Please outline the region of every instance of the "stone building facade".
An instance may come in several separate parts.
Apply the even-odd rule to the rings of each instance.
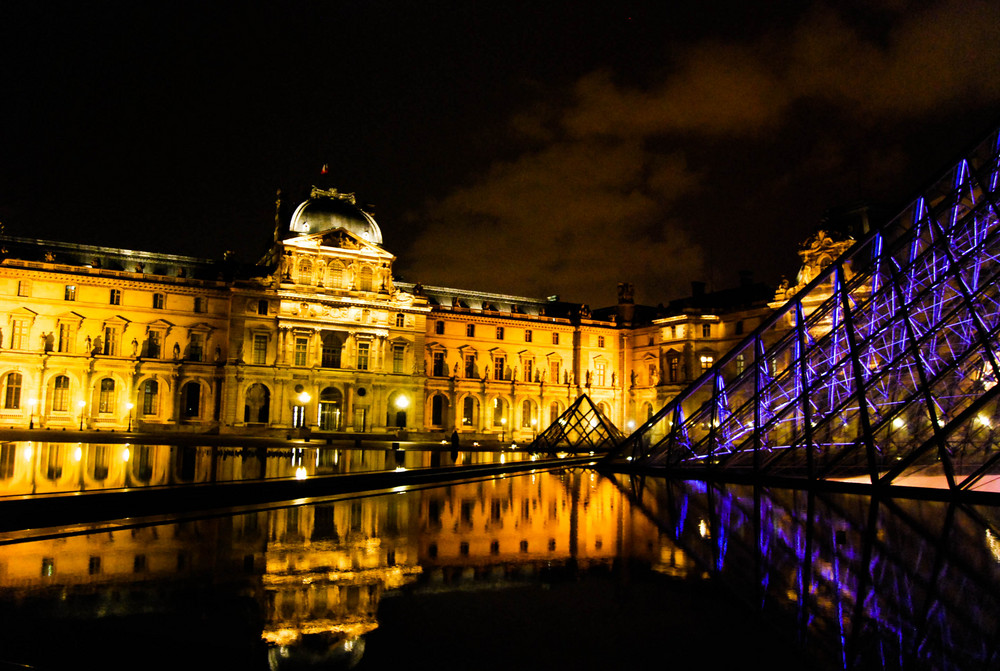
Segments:
[[[750,283],[731,293],[695,291],[692,297],[657,308],[633,305],[630,286],[621,286],[618,306],[591,312],[588,306],[560,301],[396,282],[378,223],[347,194],[316,188],[288,217],[276,216],[273,244],[256,267],[242,268],[230,262],[6,236],[0,275],[0,426],[250,434],[403,432],[437,439],[456,431],[489,440],[528,441],[585,392],[624,431],[639,425],[763,318],[771,294]]]

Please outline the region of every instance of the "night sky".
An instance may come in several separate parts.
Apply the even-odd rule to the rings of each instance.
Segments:
[[[212,257],[230,248],[244,261],[256,261],[270,240],[277,187],[293,206],[313,184],[336,187],[373,206],[389,251],[397,255],[396,276],[429,284],[612,304],[617,281],[634,281],[639,301],[656,304],[687,294],[690,280],[706,280],[716,289],[735,285],[741,268],[770,283],[797,270],[795,247],[818,226],[826,209],[865,201],[895,211],[1000,121],[1000,3],[993,1],[695,2],[325,2],[250,3],[3,3],[0,10],[0,220],[8,234]]]

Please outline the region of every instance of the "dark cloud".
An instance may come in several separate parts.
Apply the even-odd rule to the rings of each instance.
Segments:
[[[565,89],[515,112],[509,124],[524,150],[516,158],[500,161],[413,215],[428,226],[404,259],[405,266],[424,282],[500,289],[514,293],[561,293],[599,304],[612,302],[616,281],[635,280],[641,298],[654,303],[684,291],[688,281],[706,274],[725,285],[735,278],[734,258],[765,274],[794,270],[763,259],[761,237],[789,248],[817,223],[820,210],[857,197],[895,197],[918,186],[900,183],[911,157],[885,124],[916,123],[973,108],[988,108],[1000,101],[1000,4],[973,0],[934,3],[885,4],[860,12],[839,12],[821,3],[802,15],[790,31],[761,31],[752,38],[705,39],[662,45],[664,64],[660,76],[637,86],[612,68],[593,69]],[[781,223],[798,219],[793,231]],[[729,244],[735,251],[714,251]]]

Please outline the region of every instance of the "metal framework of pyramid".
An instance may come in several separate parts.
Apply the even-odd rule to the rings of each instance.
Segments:
[[[625,436],[599,409],[585,393],[579,397],[543,432],[532,443],[530,450],[540,452],[607,452],[616,448],[625,440]]]
[[[738,469],[758,474],[952,489],[1000,489],[1000,388],[997,384],[1000,341],[1000,231],[997,194],[1000,154],[996,131],[890,222],[866,235],[708,371],[630,436],[615,456],[648,467],[709,470]]]

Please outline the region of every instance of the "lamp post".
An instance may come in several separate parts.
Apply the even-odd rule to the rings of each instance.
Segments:
[[[33,429],[33,421],[37,399],[31,399],[28,401],[29,405],[29,429]]]
[[[80,431],[84,430],[83,429],[84,417],[84,409],[86,405],[86,401],[82,399],[78,401],[78,405],[80,413]]]
[[[132,432],[132,427],[133,417],[132,412],[135,405],[129,401],[126,405],[129,417],[128,426],[127,432]]]

